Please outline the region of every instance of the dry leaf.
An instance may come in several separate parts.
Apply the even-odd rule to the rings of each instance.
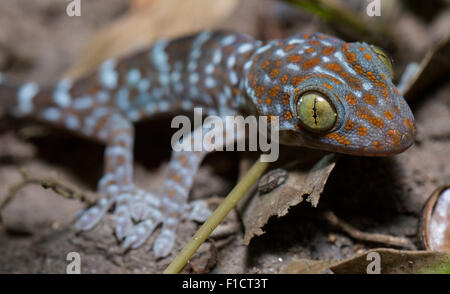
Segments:
[[[95,34],[81,55],[80,59],[76,62],[66,74],[69,77],[78,77],[90,71],[100,65],[100,63],[108,58],[122,56],[151,45],[156,40],[160,38],[172,38],[202,30],[216,27],[231,14],[238,2],[237,0],[185,0],[181,1],[177,0],[155,0],[153,1],[146,1],[145,5],[139,2],[139,9],[135,9],[129,12],[123,17],[117,20]]]
[[[287,179],[284,184],[268,193],[261,195],[257,193],[253,196],[243,212],[242,217],[245,229],[244,244],[248,245],[250,241],[253,237],[264,233],[262,228],[272,216],[280,217],[286,215],[290,207],[295,206],[302,202],[306,197],[313,207],[317,206],[319,199],[329,175],[335,166],[336,158],[336,154],[327,154],[312,165],[306,166],[303,163],[294,170],[290,171]]]
[[[378,249],[373,249],[344,260],[319,261],[309,260],[294,260],[280,270],[280,273],[294,274],[315,273],[322,273],[330,270],[334,273],[339,274],[367,274],[368,266],[376,260],[372,257],[368,258],[368,254],[374,252],[379,255],[380,267],[380,273],[385,274],[400,274],[423,273],[449,273],[450,269],[450,253],[431,251],[405,251],[383,248]]]
[[[300,259],[298,260],[293,260],[286,266],[280,270],[280,274],[319,274],[326,273],[330,272],[330,267],[338,263],[338,261],[321,261],[306,259]]]
[[[443,251],[450,252],[450,185],[440,187],[434,191],[427,201],[423,209],[418,232],[419,238],[422,243],[422,247],[427,250],[438,251]]]
[[[346,260],[330,268],[334,273],[341,274],[346,274],[350,273],[357,274],[363,274],[367,273],[367,267],[373,260],[367,260],[367,254],[371,252],[377,252],[380,256],[381,274],[399,274],[422,273],[430,273],[434,272],[446,264],[447,270],[449,270],[450,264],[450,253],[431,251],[404,251],[384,248],[382,249],[374,249]]]

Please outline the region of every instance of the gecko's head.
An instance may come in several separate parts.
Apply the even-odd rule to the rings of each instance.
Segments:
[[[403,151],[413,144],[415,133],[414,118],[409,107],[392,82],[392,66],[388,57],[381,49],[364,43],[347,43],[335,38],[320,34],[296,36],[284,40],[271,42],[255,51],[245,82],[247,94],[260,115],[279,116],[280,142],[284,144],[297,145],[350,154],[373,156],[392,155]]]

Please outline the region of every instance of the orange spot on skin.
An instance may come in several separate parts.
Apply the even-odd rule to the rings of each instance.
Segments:
[[[358,48],[361,50],[359,51],[364,51],[366,49],[363,47]]]
[[[338,80],[332,77],[326,76],[324,76],[330,79],[334,82],[340,85],[341,83],[342,85],[341,81]],[[339,96],[338,98],[340,99]]]
[[[285,112],[284,117],[285,120],[289,120],[292,119],[293,116],[292,115],[290,111],[286,111],[288,112]]]
[[[186,157],[185,155],[180,155],[178,158],[179,161],[182,166],[187,166],[187,162]]]
[[[354,123],[350,120],[348,120],[345,127],[346,130],[350,130],[354,127]]]
[[[270,89],[269,94],[272,97],[276,96],[276,94],[277,96],[280,90],[280,86],[274,86],[274,87]]]
[[[283,103],[289,105],[290,100],[290,96],[289,93],[285,93],[284,95],[283,93],[282,101]]]
[[[342,70],[341,66],[336,63],[329,63],[331,64],[327,64],[326,67],[326,68],[334,71],[338,71],[337,72]]]
[[[372,144],[375,149],[380,150],[384,148],[383,143],[381,142],[375,141],[374,140]]]
[[[381,118],[377,117],[368,109],[364,107],[361,107],[358,111],[359,116],[364,119],[369,121],[372,124],[378,127],[378,128],[382,128],[384,123],[384,122]]]
[[[274,66],[279,67],[281,64],[281,60],[277,60],[274,62]]]
[[[304,40],[305,39],[309,39],[311,36],[311,34],[309,33],[307,33],[303,35]]]
[[[297,76],[293,78],[292,81],[293,86],[296,86],[302,82],[308,78],[306,78],[301,76]]]
[[[400,133],[399,131],[395,129],[392,129],[387,131],[387,136],[388,134],[387,141],[389,142],[393,145],[398,145],[400,141]]]
[[[351,76],[351,75],[344,71],[343,70],[340,74],[349,84],[352,88],[356,90],[360,90],[362,85],[361,86],[361,82],[357,79]]]
[[[306,51],[306,52],[311,53],[312,53],[316,50],[313,48],[308,48]]]
[[[322,51],[322,54],[326,56],[333,54],[335,52],[335,48],[331,46],[329,46],[325,47]]]
[[[182,177],[180,175],[176,174],[175,173],[172,177],[171,176],[172,180],[179,183],[182,182]]]
[[[326,36],[325,35],[322,35],[318,36],[318,38],[324,40],[322,39],[326,39]]]
[[[404,118],[404,125],[411,130],[415,130],[414,123],[412,119],[410,120],[406,118]]]
[[[258,86],[256,90],[256,96],[261,96],[265,89],[264,86]]]
[[[325,83],[323,83],[323,86],[329,88],[327,89],[333,90],[333,86],[329,84]]]
[[[168,189],[168,196],[172,198],[176,195],[176,193],[174,189],[170,189],[169,191]]]
[[[371,105],[375,104],[377,101],[377,100],[374,95],[368,93],[363,96],[365,97],[363,97],[366,102],[367,103]]]
[[[367,128],[363,126],[357,128],[358,132],[359,135],[362,136],[366,136],[367,134]]]
[[[302,68],[306,70],[311,68],[315,66],[320,62],[320,58],[316,57],[314,58],[313,58],[307,61],[302,64]]]
[[[311,45],[315,46],[319,46],[320,44],[320,42],[318,40],[314,39],[313,38],[310,42]]]
[[[331,133],[327,135],[328,138],[336,140],[339,144],[348,145],[350,144],[350,142],[346,137],[338,135],[337,133]]]
[[[352,105],[356,105],[356,98],[353,94],[349,93],[351,94],[346,95],[346,97],[345,97],[348,103]]]
[[[349,49],[350,47],[348,43],[345,43],[343,46],[342,50],[348,62],[354,66],[356,59],[355,54],[351,52],[349,52]]]
[[[369,62],[372,58],[372,56],[371,55],[366,53],[364,56]]]
[[[281,81],[284,85],[288,80],[288,75],[286,74],[282,76],[284,77],[281,78]]]
[[[300,55],[291,55],[287,58],[288,62],[292,63],[296,63],[301,62],[302,58]]]
[[[384,112],[385,117],[390,120],[392,120],[394,115],[390,110],[388,110]]]
[[[286,52],[292,50],[295,46],[295,44],[289,44],[291,45],[287,45],[286,48],[285,46],[283,50]]]
[[[277,69],[273,69],[270,74],[270,76],[273,80],[279,73],[279,70]]]
[[[116,160],[117,160],[118,163],[122,165],[125,164],[126,160],[124,156],[118,156]]]
[[[266,103],[267,105],[271,104],[271,99],[269,98],[266,99]]]
[[[326,136],[332,139],[335,139],[339,137],[340,136],[336,133],[331,133]]]
[[[270,64],[270,61],[268,60],[266,60],[262,63],[261,68],[264,69]]]

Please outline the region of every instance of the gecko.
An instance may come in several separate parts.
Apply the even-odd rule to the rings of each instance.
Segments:
[[[173,115],[182,111],[187,112],[199,106],[205,114],[222,117],[230,115],[279,117],[279,143],[359,156],[387,156],[400,153],[412,145],[416,132],[413,114],[408,105],[392,81],[393,75],[391,60],[383,49],[363,42],[349,42],[321,33],[300,33],[287,38],[263,42],[243,33],[228,31],[205,31],[173,39],[160,39],[149,48],[124,57],[108,59],[88,75],[78,79],[63,78],[52,87],[44,87],[32,82],[21,84],[0,75],[0,106],[13,116],[28,117],[57,126],[101,142],[105,145],[104,158],[104,174],[98,182],[98,193],[102,196],[96,204],[85,209],[75,223],[76,230],[86,231],[92,229],[109,210],[113,211],[115,236],[126,250],[140,247],[156,229],[160,228],[159,234],[153,244],[153,252],[158,257],[168,256],[173,249],[178,225],[183,218],[204,221],[210,213],[204,201],[187,202],[194,177],[207,151],[173,151],[168,166],[168,175],[161,195],[156,195],[133,185],[133,163],[134,123],[161,114]]]

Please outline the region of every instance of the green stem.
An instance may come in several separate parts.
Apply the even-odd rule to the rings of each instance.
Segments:
[[[248,172],[228,195],[219,206],[211,215],[208,219],[200,228],[189,242],[166,269],[163,274],[174,274],[179,273],[192,256],[200,246],[209,236],[230,211],[245,194],[268,167],[270,163],[266,162],[263,162],[259,159]]]

